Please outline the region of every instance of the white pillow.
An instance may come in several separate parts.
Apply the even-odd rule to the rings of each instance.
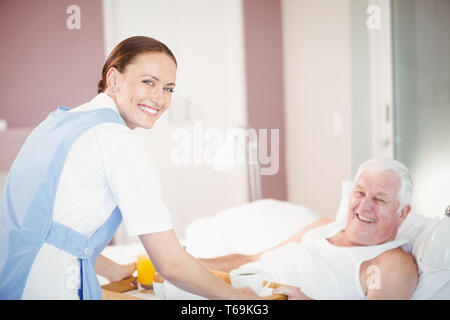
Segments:
[[[219,256],[231,253],[253,254],[277,245],[298,231],[318,218],[316,214],[306,207],[282,201],[271,199],[263,199],[226,209],[214,215],[198,219],[189,224],[185,233],[186,249],[189,253],[198,258],[206,258]]]
[[[398,231],[397,238],[404,239],[408,240],[408,244],[403,246],[404,250],[410,253],[413,253],[415,248],[418,244],[417,240],[419,239],[419,235],[426,229],[426,227],[433,223],[434,220],[414,213],[409,213],[407,217],[403,222],[400,227]]]
[[[440,271],[428,269],[421,273],[416,289],[411,298],[411,300],[418,300],[441,299],[450,299],[450,271]]]
[[[344,180],[342,183],[341,198],[336,217],[336,221],[347,221],[347,219],[348,209],[350,196],[353,188],[353,182],[348,180]]]

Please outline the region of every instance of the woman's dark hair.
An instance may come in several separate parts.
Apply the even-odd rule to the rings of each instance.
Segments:
[[[161,42],[152,38],[143,36],[134,36],[124,40],[117,45],[110,54],[103,67],[102,74],[102,78],[98,83],[98,93],[103,92],[106,88],[106,78],[108,70],[112,67],[116,68],[120,72],[124,72],[125,68],[129,64],[140,54],[148,52],[158,52],[167,54],[174,62],[177,66],[177,62],[175,57],[169,48]]]

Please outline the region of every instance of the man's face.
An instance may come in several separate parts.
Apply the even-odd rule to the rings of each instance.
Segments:
[[[358,245],[374,245],[384,243],[395,239],[399,227],[409,212],[409,206],[405,207],[400,214],[396,212],[399,204],[398,197],[400,186],[400,181],[393,171],[374,172],[370,171],[363,171],[356,180],[350,197],[347,224],[345,231],[345,235],[348,240]]]

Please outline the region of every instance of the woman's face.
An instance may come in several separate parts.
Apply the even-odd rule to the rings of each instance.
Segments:
[[[154,123],[170,105],[172,94],[175,87],[176,71],[176,66],[173,60],[169,56],[164,53],[154,52],[149,52],[138,55],[131,63],[127,65],[123,73],[114,68],[110,69],[107,76],[108,82],[108,86],[106,92],[115,102],[119,112],[126,124],[130,129],[134,129],[138,127],[148,129],[152,128]]]

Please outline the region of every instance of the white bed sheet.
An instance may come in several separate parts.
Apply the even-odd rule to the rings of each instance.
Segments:
[[[306,207],[272,199],[263,199],[224,210],[214,215],[198,219],[188,225],[186,229],[185,238],[188,252],[198,258],[209,258],[232,253],[253,254],[275,246],[318,218],[317,214]]]

